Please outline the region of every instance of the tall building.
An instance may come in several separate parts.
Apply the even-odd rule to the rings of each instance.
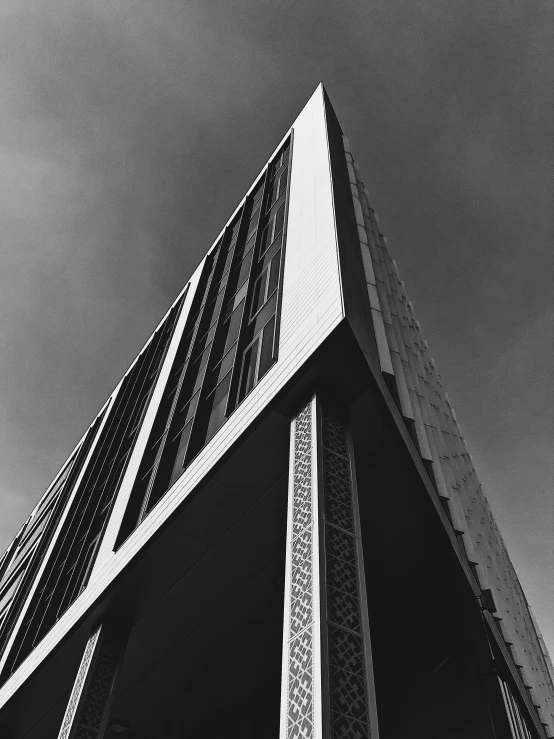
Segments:
[[[341,129],[322,85],[318,87],[168,312],[13,541],[0,562],[0,736],[12,739],[106,739],[121,735],[135,739],[405,739],[532,739],[554,736],[554,693],[550,661],[482,489],[460,429]]]

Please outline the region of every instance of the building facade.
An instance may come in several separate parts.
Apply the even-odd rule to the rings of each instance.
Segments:
[[[434,737],[451,739],[536,739],[554,736],[554,692],[551,663],[476,474],[471,457],[344,136],[324,89],[320,84],[189,281],[0,561],[0,733],[11,739],[98,739],[120,735],[136,739],[286,739]]]

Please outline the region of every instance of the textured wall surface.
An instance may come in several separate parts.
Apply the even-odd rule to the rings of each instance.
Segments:
[[[554,735],[554,689],[549,665],[550,661],[485,495],[455,415],[432,358],[395,263],[390,254],[386,239],[380,231],[378,219],[369,202],[369,196],[353,160],[348,141],[344,136],[344,144],[374,329],[382,372],[393,376],[397,387],[402,415],[414,421],[420,455],[432,463],[439,495],[447,501],[455,529],[461,533],[468,560],[473,564],[482,589],[491,589],[496,603],[501,631],[510,648],[516,665],[520,666],[523,679],[541,719]]]

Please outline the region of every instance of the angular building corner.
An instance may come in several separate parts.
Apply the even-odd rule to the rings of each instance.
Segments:
[[[319,85],[186,285],[0,561],[0,733],[14,739],[103,739],[121,735],[136,739],[294,739],[394,739],[402,737],[521,739],[554,737],[554,694],[550,660],[483,492],[456,419],[342,131],[323,86]]]

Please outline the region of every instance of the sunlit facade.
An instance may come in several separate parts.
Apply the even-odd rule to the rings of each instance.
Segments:
[[[461,431],[336,116],[320,84],[192,276],[0,561],[0,736],[16,739],[98,739],[121,735],[135,739],[361,739],[419,737],[449,739],[543,739],[554,735],[554,692],[550,661],[480,484]]]

